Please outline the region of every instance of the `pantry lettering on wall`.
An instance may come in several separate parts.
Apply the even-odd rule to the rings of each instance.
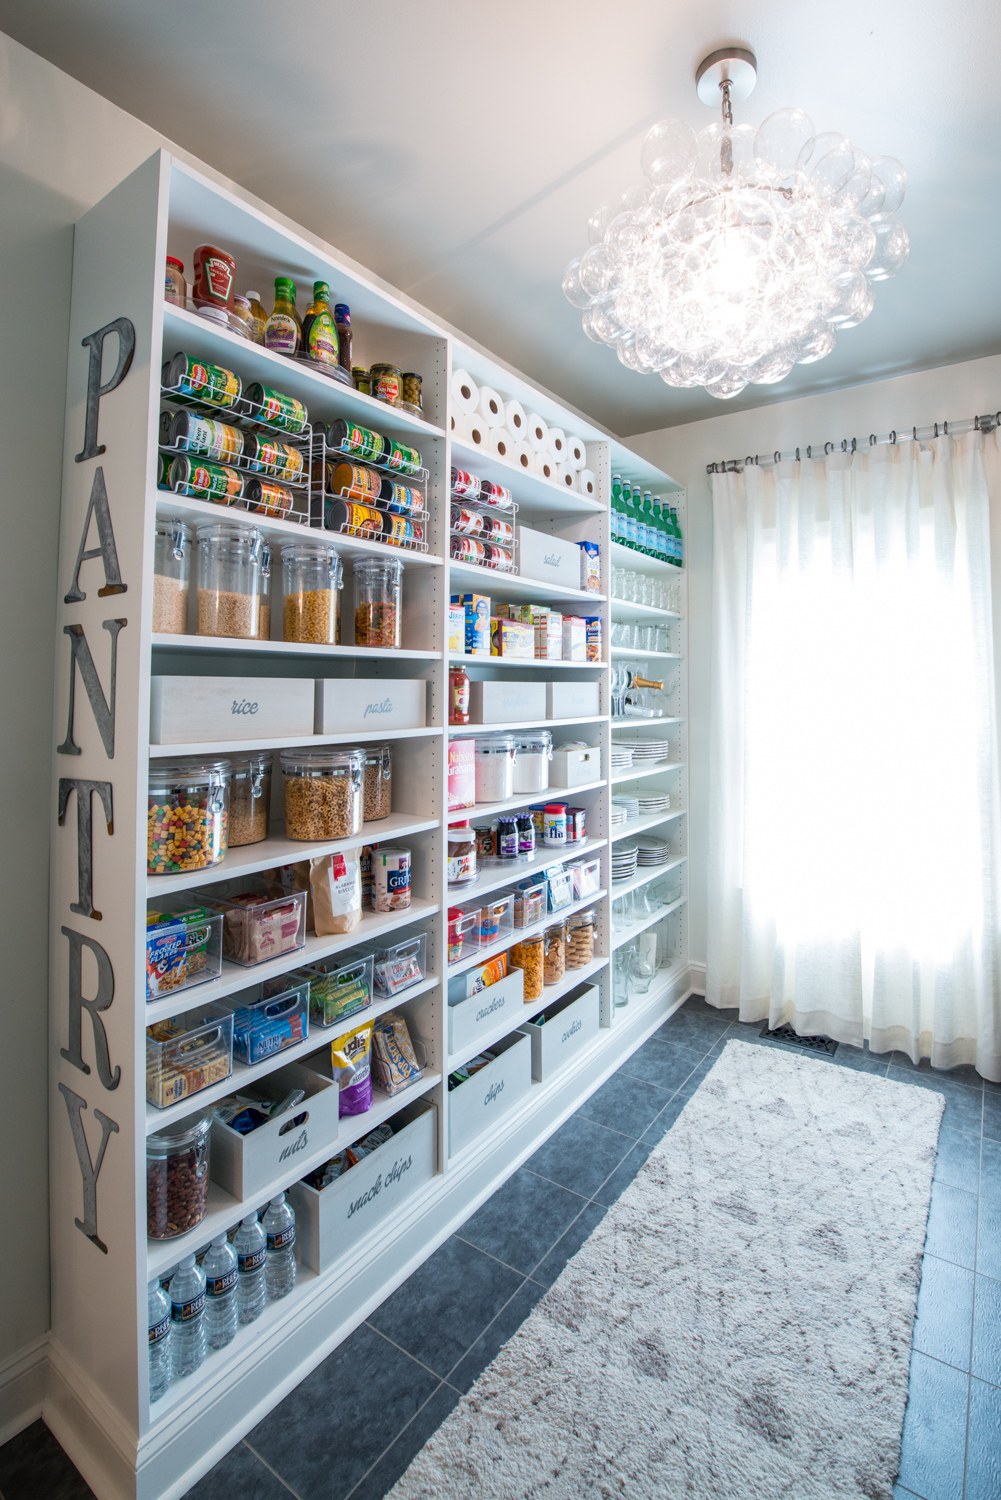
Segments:
[[[87,1077],[92,1073],[83,1051],[83,1012],[87,1012],[98,1080],[105,1091],[115,1091],[121,1079],[121,1067],[112,1064],[107,1033],[101,1014],[113,1005],[116,981],[110,956],[96,937],[65,925],[59,928],[68,945],[67,1041],[59,1056]],[[74,621],[62,627],[69,639],[70,655],[66,734],[56,753],[75,757],[83,753],[74,739],[77,673],[81,679],[107,761],[114,760],[117,656],[118,635],[128,622],[124,617],[102,620],[102,629],[110,634],[110,666],[107,697],[83,624]],[[121,316],[83,339],[82,344],[89,352],[83,450],[74,457],[78,463],[100,456],[106,449],[97,442],[101,399],[121,384],[129,370],[136,345],[132,321]],[[77,900],[70,903],[70,912],[94,921],[103,920],[93,903],[93,798],[99,797],[109,836],[114,834],[113,781],[62,776],[58,780],[57,825],[64,828],[71,795],[76,795]],[[98,599],[128,592],[121,574],[103,465],[95,470],[70,586],[63,603],[82,604],[88,597],[80,581],[83,564],[101,559],[105,584],[97,592]],[[96,1154],[92,1154],[82,1116],[89,1106],[83,1096],[60,1081],[58,1087],[66,1105],[69,1125],[81,1173],[83,1217],[74,1219],[75,1226],[106,1255],[107,1247],[98,1234],[97,1187],[110,1137],[119,1132],[119,1124],[95,1105],[92,1113],[102,1131]],[[118,354],[114,371],[106,383],[101,381],[104,344],[111,335],[117,336]],[[97,972],[96,995],[84,996],[83,949],[91,953]],[[96,526],[97,546],[88,547],[92,526]]]

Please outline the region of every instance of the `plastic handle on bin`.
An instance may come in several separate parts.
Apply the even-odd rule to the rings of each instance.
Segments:
[[[176,1047],[172,1050],[187,1057],[194,1053],[200,1052],[216,1046],[222,1041],[222,1028],[218,1027],[206,1035],[187,1039],[180,1039]]]
[[[397,957],[404,957],[419,950],[421,940],[421,936],[419,935],[396,946],[396,953]]]
[[[367,960],[363,959],[356,964],[342,971],[337,978],[337,983],[339,986],[346,985],[353,982],[364,973]]]
[[[263,1008],[262,1014],[269,1018],[277,1017],[296,1006],[299,999],[298,995],[290,995],[273,1000]]]

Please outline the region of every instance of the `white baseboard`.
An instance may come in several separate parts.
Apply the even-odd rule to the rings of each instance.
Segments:
[[[690,962],[689,967],[692,992],[703,995],[705,994],[706,972],[706,965],[702,963]]]
[[[5,1443],[42,1415],[46,1389],[47,1369],[48,1335],[43,1335],[0,1364],[0,1445]]]

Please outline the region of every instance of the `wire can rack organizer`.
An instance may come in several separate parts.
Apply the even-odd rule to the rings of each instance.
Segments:
[[[298,478],[289,479],[273,467],[246,459],[242,454],[214,456],[182,442],[170,443],[158,441],[158,451],[171,457],[188,457],[232,469],[242,475],[283,486],[293,493],[292,507],[282,513],[255,505],[245,496],[228,498],[211,494],[188,496],[216,503],[227,509],[241,509],[252,515],[283,520],[306,527],[313,525],[313,484],[309,461],[314,441],[314,428],[307,420],[299,431],[292,432],[267,419],[265,405],[251,402],[242,393],[231,406],[200,399],[177,386],[161,386],[161,399],[179,410],[209,420],[218,421],[242,431],[262,433],[298,451],[303,459]],[[183,496],[185,491],[172,489],[168,492]]]
[[[452,505],[459,505],[485,518],[499,516],[511,527],[511,541],[483,538],[477,533],[450,526],[450,554],[452,561],[482,568],[487,571],[516,574],[518,570],[517,553],[518,549],[517,530],[518,505],[512,500],[508,506],[499,506],[483,500],[474,500],[453,491],[450,496],[450,521]],[[463,541],[480,543],[485,546],[498,548],[510,554],[510,565],[487,560],[459,556],[454,544]]]
[[[311,523],[334,533],[382,543],[389,550],[418,551],[424,553],[428,551],[427,530],[430,517],[427,500],[429,470],[423,466],[408,474],[388,462],[370,458],[342,446],[336,447],[327,443],[324,428],[314,429],[312,444],[312,474],[314,482],[310,492]],[[368,495],[362,496],[344,489],[334,491],[326,488],[327,466],[332,459],[375,470],[393,482],[415,491],[423,503],[409,510],[402,510],[389,499]],[[394,539],[375,537],[364,526],[354,525],[346,521],[337,529],[329,525],[326,518],[327,502],[341,500],[348,504],[373,509],[399,520],[417,523],[421,531],[420,537]]]

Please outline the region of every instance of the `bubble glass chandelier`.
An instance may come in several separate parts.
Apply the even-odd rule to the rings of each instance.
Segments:
[[[703,387],[716,398],[733,398],[749,383],[768,384],[782,380],[796,365],[820,360],[834,349],[838,330],[861,324],[874,306],[873,284],[896,274],[908,256],[908,231],[895,216],[906,191],[906,173],[899,162],[888,156],[872,160],[840,133],[816,133],[809,117],[797,107],[777,110],[758,128],[733,123],[732,102],[748,97],[757,73],[753,54],[731,46],[705,58],[697,74],[698,95],[706,103],[722,101],[722,119],[696,134],[683,120],[662,120],[649,131],[640,156],[645,182],[596,210],[588,224],[590,248],[568,266],[562,283],[566,297],[581,312],[584,331],[594,341],[609,344],[629,369],[658,374],[670,387]]]

